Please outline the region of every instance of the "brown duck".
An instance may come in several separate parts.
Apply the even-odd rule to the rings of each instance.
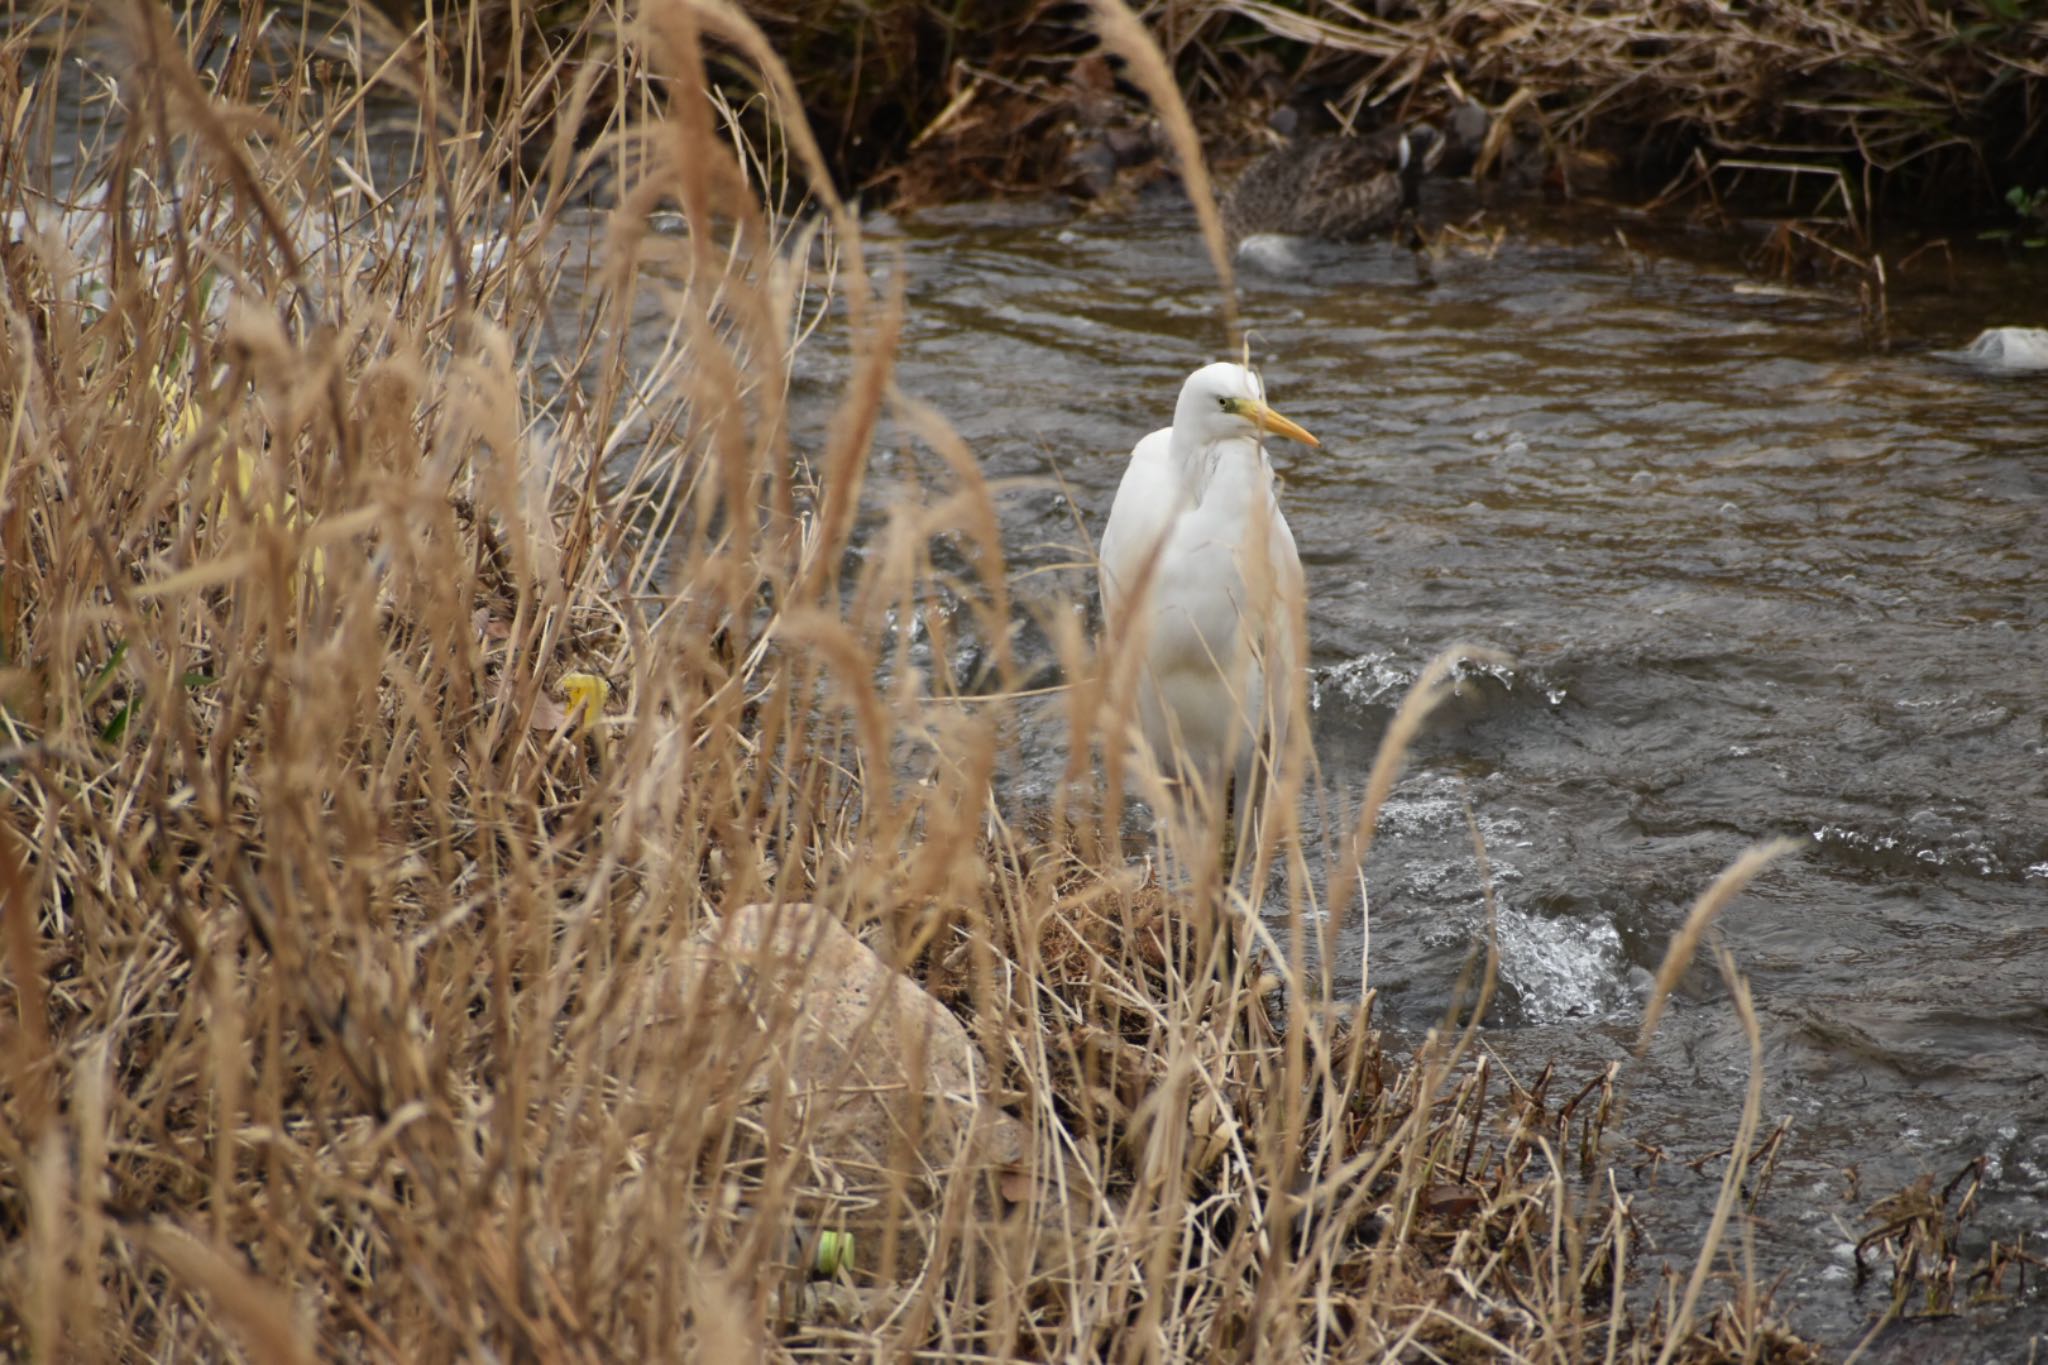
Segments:
[[[1332,135],[1302,137],[1261,156],[1242,172],[1227,196],[1222,210],[1233,246],[1241,249],[1248,240],[1262,236],[1312,238],[1343,242],[1363,241],[1403,224],[1412,226],[1422,180],[1442,156],[1443,138],[1426,124],[1360,137]]]

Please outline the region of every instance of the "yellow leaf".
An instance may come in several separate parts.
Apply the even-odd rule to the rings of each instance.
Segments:
[[[601,715],[610,695],[610,685],[605,679],[597,675],[579,672],[566,675],[560,680],[560,686],[569,703],[567,719],[579,722],[579,733],[587,733]]]
[[[189,442],[198,432],[200,424],[199,413],[187,394],[158,366],[152,366],[151,378],[169,416],[164,429],[174,448]]]

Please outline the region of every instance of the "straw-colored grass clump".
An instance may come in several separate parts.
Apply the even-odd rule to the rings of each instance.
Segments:
[[[764,1354],[1297,1359],[1311,1353],[1713,1360],[1775,1341],[1757,1298],[1630,1300],[1629,1212],[1601,1172],[1613,1077],[1571,1093],[1472,1063],[1472,1032],[1433,1038],[1397,1070],[1355,1007],[1317,1008],[1304,849],[1285,854],[1293,926],[1266,958],[1278,990],[1183,963],[1207,881],[1170,891],[1130,867],[1089,801],[1019,819],[991,799],[1004,713],[933,664],[963,632],[988,642],[997,693],[1017,681],[995,508],[969,451],[889,379],[902,302],[869,287],[858,226],[832,196],[774,53],[736,11],[678,0],[588,21],[586,61],[529,77],[570,82],[560,126],[612,109],[601,138],[558,146],[531,181],[479,91],[483,54],[350,8],[315,26],[236,29],[212,10],[113,5],[88,24],[55,6],[6,39],[7,108],[27,111],[0,168],[10,226],[0,356],[0,785],[0,1352],[37,1358],[741,1359]],[[881,1145],[835,1146],[832,1075],[806,1090],[787,1040],[821,990],[742,955],[721,995],[704,983],[716,927],[761,904],[807,905],[931,987],[971,1044],[972,1093],[892,1094]],[[949,478],[898,501],[850,559],[872,431],[891,405],[945,462]],[[796,448],[787,398],[795,348],[820,325],[841,327],[856,362],[821,444]],[[1052,623],[1069,678],[1077,791],[1114,710],[1070,621]],[[775,140],[750,146],[704,77],[707,49],[751,72]],[[617,185],[588,285],[560,279],[582,189],[601,171]],[[61,187],[62,108],[104,127]],[[665,344],[625,344],[648,299],[665,310]],[[967,1115],[953,1147],[925,1142],[940,1103]],[[861,1066],[867,1015],[826,1037]],[[810,217],[773,211],[808,182]]]

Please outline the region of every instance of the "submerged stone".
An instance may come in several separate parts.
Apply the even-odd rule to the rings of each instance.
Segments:
[[[1999,327],[1984,330],[1967,346],[1959,350],[1939,352],[1943,357],[1986,369],[2007,372],[2031,372],[2048,370],[2048,328]]]

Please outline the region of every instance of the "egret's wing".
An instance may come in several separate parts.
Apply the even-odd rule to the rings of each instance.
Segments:
[[[1275,597],[1273,615],[1272,658],[1267,667],[1267,723],[1274,740],[1273,751],[1276,756],[1282,751],[1295,701],[1295,682],[1306,665],[1305,632],[1306,591],[1304,570],[1290,528],[1276,501],[1272,510],[1272,523],[1268,545]]]
[[[1263,580],[1244,584],[1247,601],[1256,604],[1243,621],[1255,662],[1247,674],[1245,705],[1252,740],[1238,749],[1236,774],[1240,793],[1265,792],[1268,772],[1276,772],[1282,762],[1297,707],[1296,691],[1305,662],[1305,578],[1294,537],[1276,501],[1268,500],[1265,524],[1256,527],[1252,539],[1265,551],[1260,564],[1254,544],[1245,547],[1254,557],[1246,567],[1247,576]]]
[[[1119,622],[1130,594],[1138,589],[1152,558],[1171,529],[1179,505],[1170,458],[1171,428],[1152,432],[1134,448],[1098,545],[1099,579],[1106,627]]]

